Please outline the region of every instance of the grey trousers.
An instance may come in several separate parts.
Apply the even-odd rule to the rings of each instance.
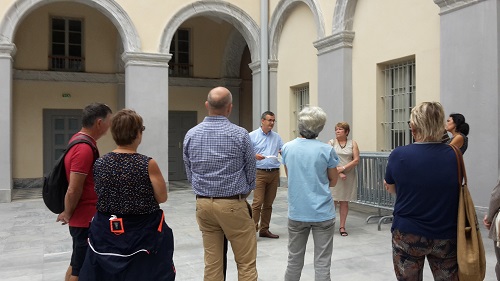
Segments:
[[[500,248],[496,247],[496,241],[493,241],[495,253],[497,261],[495,266],[495,270],[497,278],[497,280],[499,280],[500,281]]]
[[[331,261],[333,249],[333,236],[335,227],[335,219],[319,222],[301,222],[288,219],[288,231],[289,235],[288,248],[289,253],[288,258],[288,263],[284,280],[287,281],[291,281],[300,280],[302,268],[303,268],[307,241],[311,230],[313,235],[314,245],[314,257],[315,279],[317,281],[330,281],[331,279],[330,275]]]

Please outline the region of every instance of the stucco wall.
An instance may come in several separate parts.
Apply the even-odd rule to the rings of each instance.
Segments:
[[[294,138],[293,131],[295,129],[293,120],[294,116],[290,105],[294,98],[291,87],[309,82],[310,105],[317,105],[317,51],[311,43],[316,40],[316,26],[310,10],[305,4],[300,4],[294,8],[284,25],[279,46],[278,61],[279,59],[278,71],[277,94],[278,95],[277,130],[285,142]]]
[[[115,27],[107,17],[89,6],[76,3],[56,3],[43,6],[29,14],[22,22],[17,30],[14,42],[15,42],[17,49],[14,62],[14,69],[47,70],[49,67],[50,43],[50,18],[58,16],[68,18],[83,19],[83,57],[85,57],[85,71],[97,73],[111,73],[116,72],[117,66],[116,57],[117,47],[121,42]]]
[[[381,0],[379,1],[361,1],[356,7],[353,29],[355,36],[353,43],[353,117],[352,136],[358,143],[361,151],[380,151],[382,138],[375,142],[375,136],[380,136],[383,132],[381,123],[384,113],[380,106],[382,93],[379,86],[384,83],[383,76],[378,75],[381,70],[376,66],[385,62],[409,56],[415,56],[416,62],[416,100],[417,104],[423,101],[439,101],[440,74],[439,39],[440,32],[439,21],[439,7],[431,1],[411,0],[402,1],[398,0]]]
[[[102,102],[110,106],[113,111],[116,111],[117,95],[117,86],[110,84],[72,83],[62,82],[58,83],[44,82],[14,81],[13,112],[13,128],[15,128],[12,133],[13,149],[13,178],[33,178],[43,176],[43,109],[81,109],[92,102]],[[101,155],[112,150],[115,146],[110,133],[98,140],[98,145]],[[71,94],[71,98],[63,98],[61,93],[67,93]]]

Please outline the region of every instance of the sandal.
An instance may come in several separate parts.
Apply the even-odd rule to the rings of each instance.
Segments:
[[[340,235],[344,237],[347,236],[348,236],[348,234],[345,230],[345,227],[340,227],[339,230]],[[344,229],[344,231],[341,230]]]

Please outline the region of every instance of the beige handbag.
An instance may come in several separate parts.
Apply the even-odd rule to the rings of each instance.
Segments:
[[[460,190],[459,197],[457,228],[457,251],[458,273],[460,281],[470,281],[485,280],[486,264],[485,253],[482,238],[479,229],[475,208],[467,186],[467,178],[462,153],[455,146],[450,145],[454,150],[457,157],[459,186]]]

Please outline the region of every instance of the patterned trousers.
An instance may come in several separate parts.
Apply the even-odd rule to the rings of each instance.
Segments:
[[[423,269],[426,256],[435,280],[450,281],[458,280],[457,247],[456,239],[429,239],[425,237],[413,234],[403,233],[396,229],[392,232],[393,260],[394,268],[397,280],[412,281],[418,281],[423,280]]]

